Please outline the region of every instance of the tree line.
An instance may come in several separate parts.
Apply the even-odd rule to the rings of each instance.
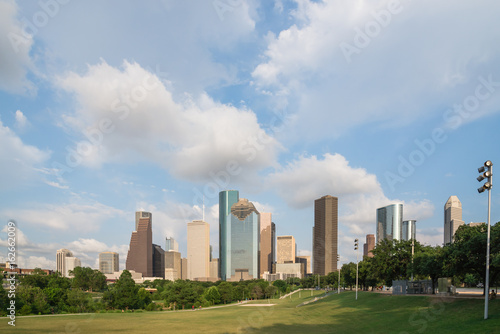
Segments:
[[[72,272],[73,278],[62,277],[58,272],[49,275],[37,268],[33,274],[19,277],[15,298],[17,315],[40,314],[94,312],[118,310],[171,310],[204,307],[249,299],[274,298],[299,288],[329,287],[335,290],[339,285],[338,272],[332,272],[324,276],[314,275],[300,279],[277,280],[271,283],[262,279],[237,282],[204,282],[185,280],[172,281],[159,279],[136,285],[129,271],[125,270],[114,284],[107,284],[105,276],[96,269],[77,267]],[[416,241],[406,241],[384,240],[378,243],[373,251],[373,257],[365,257],[358,264],[358,284],[363,289],[375,288],[382,285],[392,286],[392,280],[408,280],[413,275],[414,279],[432,279],[434,292],[439,277],[451,277],[454,285],[474,286],[485,281],[486,247],[486,223],[478,226],[461,225],[456,232],[453,243],[442,246],[425,246]],[[500,222],[491,227],[490,273],[490,287],[500,284]],[[356,264],[351,262],[343,265],[340,272],[340,284],[345,287],[354,287],[356,280]],[[7,291],[2,287],[0,291],[0,315],[5,315],[9,302]],[[154,293],[147,292],[146,288],[156,289]]]
[[[431,279],[434,291],[437,286],[438,279],[442,277],[452,277],[452,284],[456,286],[462,285],[472,287],[485,282],[487,224],[482,224],[476,226],[464,225],[460,226],[454,235],[454,242],[443,246],[433,246],[423,245],[415,240],[413,247],[414,254],[412,257],[412,241],[381,240],[372,252],[374,257],[365,257],[359,262],[358,277],[358,283],[364,289],[375,288],[381,285],[392,286],[392,280],[409,280],[413,274],[413,279]],[[500,281],[500,223],[491,226],[490,257],[490,286],[496,286]],[[351,262],[342,266],[341,273],[341,284],[350,287],[355,286],[356,270],[356,264]],[[337,279],[334,277],[330,277],[330,281]],[[336,276],[332,272],[329,276]],[[329,283],[327,279],[325,283]]]
[[[299,280],[286,282],[280,280],[270,283],[262,279],[238,282],[202,282],[186,280],[180,280],[172,281],[160,279],[152,281],[146,281],[142,284],[136,284],[129,271],[124,270],[117,281],[108,285],[105,277],[100,271],[86,267],[77,267],[71,272],[72,278],[62,277],[58,272],[48,275],[37,267],[32,274],[18,277],[15,295],[16,315],[80,313],[89,312],[137,310],[141,309],[146,311],[163,310],[189,309],[193,307],[205,307],[249,299],[273,298],[297,288],[300,284]],[[2,286],[0,290],[0,315],[6,315],[6,310],[10,302],[7,292]],[[152,288],[153,293],[149,292],[146,288]]]

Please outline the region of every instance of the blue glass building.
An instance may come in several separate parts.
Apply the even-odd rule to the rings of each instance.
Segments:
[[[231,259],[231,208],[239,199],[239,192],[236,190],[227,190],[219,192],[219,262],[221,279],[225,281],[229,271],[229,277],[231,276],[229,266]]]
[[[238,191],[224,191],[219,193],[219,208],[220,258],[221,280],[234,280],[254,278],[259,278],[259,257],[260,235],[260,215],[253,204],[246,199],[238,199]]]

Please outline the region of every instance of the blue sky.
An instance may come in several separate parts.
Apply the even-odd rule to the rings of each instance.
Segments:
[[[0,0],[0,222],[18,221],[18,264],[23,267],[55,268],[55,250],[69,248],[87,265],[96,268],[99,251],[118,251],[123,270],[136,209],[153,212],[153,241],[164,248],[166,236],[177,238],[182,254],[186,255],[186,222],[202,217],[202,200],[205,196],[205,219],[210,225],[214,256],[218,256],[218,191],[238,188],[240,196],[254,202],[261,212],[272,212],[278,235],[294,235],[301,256],[312,253],[313,200],[327,194],[339,197],[339,251],[343,261],[355,260],[352,240],[375,232],[375,214],[377,207],[404,202],[404,219],[417,219],[417,240],[432,245],[443,243],[443,205],[451,194],[462,201],[464,222],[486,221],[487,194],[478,194],[477,169],[488,159],[500,164],[500,66],[500,28],[496,17],[500,6],[496,1],[298,1],[225,0],[205,1],[61,1],[19,2]],[[500,221],[500,197],[492,190],[492,222]],[[6,233],[0,236],[0,246],[6,246]]]

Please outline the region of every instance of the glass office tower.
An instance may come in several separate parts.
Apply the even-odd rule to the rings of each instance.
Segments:
[[[377,209],[377,224],[376,228],[377,234],[377,243],[384,239],[395,240],[402,240],[402,233],[403,211],[403,204],[391,204],[391,205]]]
[[[245,199],[241,199],[231,207],[231,218],[230,222],[231,230],[231,252],[230,261],[228,261],[227,273],[226,279],[228,279],[236,274],[236,271],[243,271],[248,270],[248,275],[256,279],[260,278],[259,267],[259,253],[260,231],[260,215],[252,203]]]
[[[227,277],[231,278],[230,262],[231,264],[231,208],[239,199],[239,192],[236,190],[227,190],[219,192],[219,262],[221,279],[225,281]]]
[[[412,239],[416,239],[416,220],[404,220],[402,226],[402,240],[407,241],[408,241]]]

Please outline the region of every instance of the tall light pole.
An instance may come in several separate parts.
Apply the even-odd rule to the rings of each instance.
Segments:
[[[489,271],[490,249],[490,219],[491,199],[492,177],[492,161],[488,160],[478,170],[478,172],[483,174],[476,178],[480,182],[487,178],[487,181],[482,187],[478,188],[478,192],[481,193],[488,189],[488,212],[487,235],[486,263],[485,295],[485,299],[484,320],[488,319],[489,283]]]
[[[339,266],[340,264],[340,255],[337,255],[338,269],[338,294],[340,294],[340,273],[341,267]]]
[[[358,298],[358,255],[359,253],[358,248],[359,243],[357,237],[354,242],[354,250],[356,250],[356,261],[357,259],[356,266],[356,301]]]

